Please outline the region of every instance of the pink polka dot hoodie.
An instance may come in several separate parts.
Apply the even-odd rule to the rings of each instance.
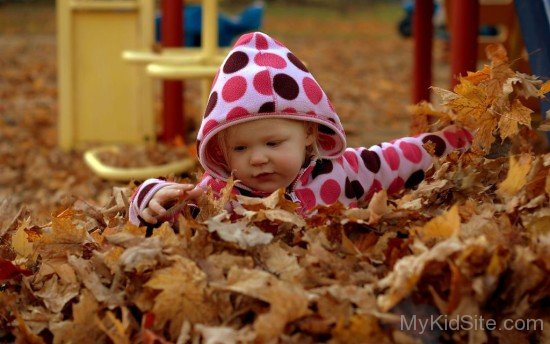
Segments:
[[[247,121],[268,118],[282,118],[314,122],[318,124],[318,140],[319,156],[306,163],[294,181],[286,190],[288,197],[299,204],[304,214],[318,206],[325,206],[339,202],[348,206],[354,206],[360,201],[368,200],[377,191],[385,189],[391,194],[405,187],[414,187],[424,179],[424,171],[432,164],[432,157],[423,147],[423,143],[430,142],[435,146],[435,154],[441,156],[455,149],[466,149],[473,139],[467,130],[451,126],[439,132],[403,138],[371,147],[347,148],[345,133],[339,118],[326,94],[306,67],[291,51],[278,41],[261,32],[253,32],[240,37],[222,64],[214,80],[207,105],[197,139],[197,148],[199,160],[206,172],[198,186],[218,192],[225,186],[230,174],[219,161],[224,161],[216,147],[215,135],[230,126]],[[139,211],[144,209],[156,191],[170,183],[157,179],[149,179],[141,185],[134,195],[130,208],[130,221],[136,224],[140,224]],[[233,192],[251,196],[266,196],[238,183]]]

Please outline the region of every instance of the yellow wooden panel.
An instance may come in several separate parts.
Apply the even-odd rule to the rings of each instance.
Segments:
[[[127,64],[121,58],[122,50],[139,48],[139,41],[137,25],[138,20],[136,11],[128,10],[124,11],[74,11],[72,18],[72,47],[73,59],[72,68],[73,78],[74,130],[78,142],[139,142],[143,140],[142,118],[139,98],[146,96],[139,94],[140,67]]]

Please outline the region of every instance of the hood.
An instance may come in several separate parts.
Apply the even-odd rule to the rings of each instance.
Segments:
[[[215,77],[197,139],[197,148],[199,160],[204,169],[215,178],[226,180],[230,173],[224,169],[220,163],[221,156],[216,141],[211,139],[220,131],[228,127],[242,122],[266,118],[284,118],[314,122],[319,124],[318,143],[320,158],[338,158],[346,149],[346,139],[342,125],[327,96],[303,63],[280,42],[261,32],[244,34],[237,41],[223,62]]]

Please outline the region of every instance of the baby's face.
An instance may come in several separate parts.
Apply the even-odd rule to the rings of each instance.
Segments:
[[[314,135],[307,132],[306,125],[300,122],[291,120],[274,118],[275,119],[264,119],[241,123],[227,129],[226,144],[228,163],[231,170],[234,174],[235,179],[239,180],[245,185],[253,189],[264,192],[272,192],[280,188],[287,188],[297,176],[304,162],[306,155],[306,147],[312,144],[315,139]]]

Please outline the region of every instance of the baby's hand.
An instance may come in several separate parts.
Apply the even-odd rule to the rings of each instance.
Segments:
[[[195,199],[201,195],[203,191],[198,187],[192,184],[178,184],[176,185],[172,185],[162,188],[153,195],[146,208],[142,210],[139,214],[144,221],[151,224],[156,224],[159,218],[161,218],[166,214],[167,210],[166,208],[180,201]]]

